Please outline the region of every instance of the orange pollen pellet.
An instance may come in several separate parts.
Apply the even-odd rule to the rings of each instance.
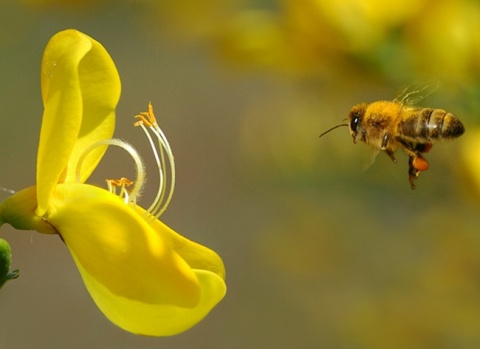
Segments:
[[[413,167],[419,171],[426,171],[429,167],[429,165],[426,159],[418,156],[413,159],[413,164],[412,162]]]

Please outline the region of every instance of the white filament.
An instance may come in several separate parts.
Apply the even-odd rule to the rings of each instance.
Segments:
[[[94,149],[103,145],[111,145],[120,147],[129,153],[135,163],[136,173],[136,177],[133,188],[129,193],[122,184],[119,196],[124,197],[124,201],[127,203],[136,204],[136,198],[140,195],[145,179],[145,168],[142,160],[140,156],[133,146],[119,139],[104,139],[106,140],[101,140],[94,143],[85,149],[78,161],[75,174],[76,182],[80,182],[81,167],[87,155]],[[116,195],[116,186],[112,186],[111,182],[107,180],[109,191]]]
[[[148,131],[146,126],[142,123],[139,124],[147,136],[150,144],[157,164],[159,179],[159,188],[156,196],[153,202],[147,211],[157,219],[167,208],[173,195],[175,184],[175,167],[173,154],[170,146],[163,132],[155,121],[149,128],[158,141],[158,151],[153,139]],[[168,160],[168,165],[170,172],[170,176],[167,175],[166,168],[167,166],[165,156]],[[167,184],[170,178],[170,185]],[[167,192],[167,186],[168,190],[168,195]]]
[[[165,135],[156,122],[152,112],[151,118],[145,113],[140,114],[148,119],[146,126],[142,120],[135,124],[141,126],[149,141],[158,168],[159,186],[157,193],[153,202],[146,211],[151,216],[157,218],[166,210],[173,196],[175,184],[175,170],[174,157],[169,143]],[[136,172],[133,189],[129,192],[126,187],[129,183],[123,179],[117,181],[111,180],[107,180],[108,190],[117,196],[117,187],[121,187],[118,196],[123,197],[126,203],[135,205],[138,197],[145,182],[145,168],[142,160],[138,153],[130,144],[118,139],[107,139],[96,142],[85,149],[78,161],[75,174],[76,181],[80,182],[81,167],[88,154],[94,149],[100,146],[107,145],[112,145],[120,147],[129,153],[135,162]],[[157,138],[157,144],[148,130]],[[121,183],[120,185],[115,183]]]

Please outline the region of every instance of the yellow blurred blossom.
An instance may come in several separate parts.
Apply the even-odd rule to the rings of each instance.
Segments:
[[[473,188],[474,188],[474,192],[478,195],[480,195],[480,132],[480,128],[475,128],[466,133],[462,144],[461,153],[462,162]]]

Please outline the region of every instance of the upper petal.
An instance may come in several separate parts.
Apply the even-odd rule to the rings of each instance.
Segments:
[[[42,96],[45,110],[43,116],[37,160],[37,195],[38,203],[37,214],[43,215],[47,209],[49,200],[56,184],[63,181],[68,182],[74,181],[76,164],[80,155],[86,147],[97,140],[109,138],[113,135],[115,120],[115,108],[120,95],[120,81],[114,64],[107,52],[99,43],[82,33],[75,30],[65,30],[52,37],[45,50],[42,62],[41,73]],[[87,158],[82,168],[81,181],[85,180],[97,165],[106,148],[99,147]]]

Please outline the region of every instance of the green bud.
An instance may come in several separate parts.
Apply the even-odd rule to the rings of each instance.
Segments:
[[[0,288],[9,280],[17,278],[19,274],[18,270],[13,270],[15,271],[10,272],[11,256],[11,250],[10,246],[6,240],[0,238]]]

